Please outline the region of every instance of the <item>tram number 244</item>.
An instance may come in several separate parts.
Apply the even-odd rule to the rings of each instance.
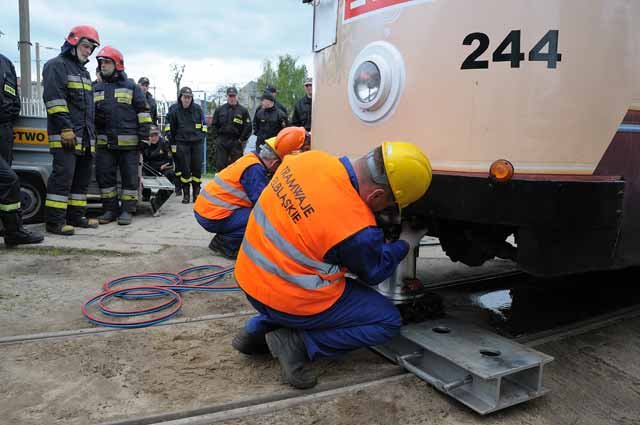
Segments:
[[[558,52],[558,46],[559,30],[550,30],[544,36],[529,52],[528,57],[528,61],[541,61],[547,63],[547,68],[555,69],[562,58],[562,54]],[[492,57],[493,62],[510,62],[512,68],[520,68],[520,62],[525,60],[525,55],[521,50],[521,30],[513,30],[509,34],[494,51]],[[476,32],[466,36],[463,41],[463,45],[471,45],[476,41],[480,42],[477,48],[466,58],[462,64],[461,69],[489,69],[489,61],[479,59],[489,47],[490,43],[490,38],[486,33]],[[510,47],[510,52],[506,52]],[[546,49],[546,53],[542,51]]]

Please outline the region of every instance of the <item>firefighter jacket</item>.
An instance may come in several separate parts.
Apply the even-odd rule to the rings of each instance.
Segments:
[[[248,153],[215,175],[213,180],[208,183],[200,193],[194,205],[194,211],[204,218],[212,220],[220,220],[230,216],[234,210],[241,208],[249,208],[254,205],[241,181],[245,171],[254,166],[260,167],[266,175],[266,168],[255,153]]]
[[[255,115],[253,124],[254,128],[254,133],[257,137],[256,144],[257,147],[261,146],[265,140],[276,136],[279,132],[279,131],[288,126],[288,118],[286,114],[275,106],[268,109],[260,108]]]
[[[147,103],[149,106],[152,123],[154,125],[158,125],[157,106],[157,104],[153,96],[148,92],[146,92],[145,95]]]
[[[165,130],[169,132],[169,138],[172,148],[178,143],[192,143],[201,142],[207,131],[207,127],[204,120],[204,115],[201,107],[192,101],[188,108],[183,108],[179,98],[177,103],[171,106],[168,115]]]
[[[304,316],[316,314],[328,309],[338,300],[344,291],[346,268],[341,264],[326,263],[324,255],[332,248],[366,228],[377,226],[374,215],[355,189],[345,168],[339,159],[320,151],[310,151],[297,155],[286,156],[271,181],[258,200],[250,216],[242,245],[236,262],[235,276],[239,285],[247,294],[269,307],[285,313]]]
[[[299,127],[302,126],[308,131],[312,130],[311,129],[311,122],[312,100],[310,97],[306,96],[299,100],[295,106],[294,111],[291,122],[291,125]]]
[[[240,104],[232,105],[226,103],[216,109],[213,116],[213,127],[217,137],[245,141],[248,139],[252,131],[252,122],[248,110]]]
[[[95,120],[98,148],[107,148],[117,150],[136,150],[141,140],[148,140],[151,123],[151,118],[148,105],[144,94],[140,88],[133,80],[129,79],[123,71],[115,71],[111,78],[106,78],[94,84]]]
[[[19,115],[21,107],[17,85],[17,77],[15,69],[10,60],[0,53],[0,124],[16,121]]]
[[[75,153],[83,156],[86,147],[91,147],[91,153],[95,154],[95,138],[93,89],[89,73],[83,65],[71,53],[71,47],[66,41],[59,55],[45,63],[43,70],[43,98],[47,112],[47,126],[50,150],[62,149],[60,131],[67,129],[73,130],[76,138]]]
[[[162,138],[160,138],[157,143],[153,144],[145,145],[143,149],[143,162],[160,174],[160,167],[165,164],[173,164],[173,160],[170,156],[170,145]]]

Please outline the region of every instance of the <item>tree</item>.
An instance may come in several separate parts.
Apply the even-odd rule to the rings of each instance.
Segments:
[[[185,67],[184,63],[183,65],[172,64],[171,63],[170,68],[171,77],[174,82],[176,86],[176,98],[179,96],[180,86],[181,81],[184,73]]]
[[[279,57],[275,70],[270,60],[265,60],[262,74],[257,81],[258,93],[262,93],[267,85],[274,85],[277,89],[277,100],[285,106],[291,112],[297,100],[305,96],[304,87],[304,81],[308,74],[307,69],[305,65],[297,65],[297,58],[287,54]]]

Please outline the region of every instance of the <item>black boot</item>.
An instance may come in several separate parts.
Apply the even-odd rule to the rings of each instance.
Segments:
[[[46,223],[46,231],[55,234],[65,236],[69,236],[73,235],[75,231],[74,227],[70,225],[64,224]]]
[[[183,196],[182,203],[185,204],[189,204],[190,202],[190,187],[189,183],[185,183],[187,184],[183,184],[183,188],[182,193],[183,191]]]
[[[281,328],[266,335],[266,342],[273,356],[277,358],[280,363],[283,381],[298,389],[305,389],[313,387],[317,384],[317,379],[314,373],[310,367],[306,365],[308,358],[306,348],[301,333],[297,330],[286,328]]]
[[[88,219],[85,217],[80,217],[79,219],[71,220],[67,220],[68,224],[74,226],[74,227],[85,228],[97,228],[99,223],[97,220],[93,219]]]
[[[192,201],[195,203],[198,196],[200,192],[200,184],[198,183],[192,183],[193,192]]]
[[[238,351],[244,354],[250,355],[257,354],[266,354],[270,352],[264,336],[254,336],[250,334],[243,328],[234,338],[232,341],[232,346]]]
[[[41,242],[44,240],[44,236],[38,233],[34,233],[30,232],[23,227],[21,214],[19,211],[14,213],[2,214],[2,219],[5,231],[4,232],[5,247],[12,247],[24,244],[36,244]]]
[[[225,245],[216,234],[212,239],[209,245],[209,249],[211,249],[215,253],[228,259],[233,260],[237,258],[238,251],[230,248]]]
[[[129,211],[123,210],[120,214],[116,222],[120,225],[127,225],[131,224],[132,220],[132,215]]]
[[[98,217],[98,220],[99,224],[107,224],[117,219],[117,215],[115,211],[111,210],[105,210],[103,214]]]

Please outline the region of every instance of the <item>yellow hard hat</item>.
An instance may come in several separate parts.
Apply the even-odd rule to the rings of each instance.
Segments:
[[[421,198],[426,192],[430,185],[432,178],[432,168],[429,160],[421,150],[412,143],[396,141],[387,141],[382,144],[382,151],[385,170],[390,186],[396,201],[400,208],[404,208]]]

